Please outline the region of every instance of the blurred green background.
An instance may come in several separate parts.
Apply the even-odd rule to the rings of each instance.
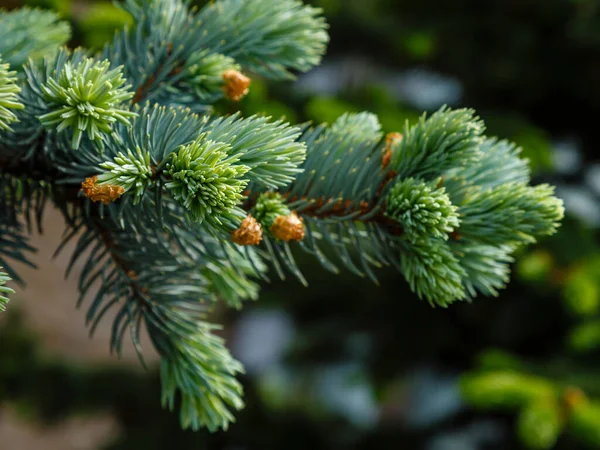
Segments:
[[[213,449],[267,450],[368,449],[453,450],[543,448],[571,449],[600,448],[600,164],[596,151],[600,100],[600,1],[585,0],[314,0],[324,10],[331,27],[331,46],[322,66],[292,83],[268,84],[254,77],[250,95],[238,105],[245,114],[264,113],[294,121],[332,122],[345,111],[369,110],[378,114],[386,132],[401,131],[406,121],[444,105],[474,107],[486,122],[490,134],[517,141],[532,164],[535,182],[555,183],[569,213],[559,234],[525,250],[515,263],[513,281],[499,298],[478,298],[473,304],[457,304],[446,310],[434,309],[414,297],[396,273],[382,273],[380,287],[345,273],[334,277],[299,254],[310,288],[291,280],[264,286],[261,300],[238,311],[217,311],[234,354],[246,364],[246,407],[228,433],[181,432],[176,416],[160,409],[158,376],[153,365],[146,373],[123,365],[104,365],[47,354],[41,334],[20,314],[18,297],[0,324],[0,449],[23,449],[2,436],[3,411],[47,431],[72,418],[108,414],[115,426],[90,447],[104,450]],[[98,48],[131,18],[110,3],[61,0],[28,0],[24,3],[57,10],[74,24],[72,45]],[[230,103],[216,107],[221,113],[232,112]],[[6,8],[20,7],[21,2],[3,1]],[[47,443],[39,448],[55,450]]]

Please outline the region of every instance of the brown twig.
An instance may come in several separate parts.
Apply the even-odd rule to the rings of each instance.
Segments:
[[[402,227],[395,221],[385,216],[383,206],[378,205],[377,200],[371,205],[365,201],[360,202],[356,207],[351,200],[337,200],[322,198],[310,200],[311,204],[303,208],[298,209],[297,213],[302,216],[323,219],[348,216],[356,213],[356,221],[360,221],[364,223],[376,223],[383,226],[392,234],[397,235],[401,235],[403,231]],[[244,205],[244,209],[249,212],[255,206],[258,196],[249,191],[243,192],[248,198]],[[305,197],[290,196],[289,192],[280,194],[290,203],[300,200],[309,200]],[[367,219],[361,218],[375,211],[375,207],[380,210]],[[331,207],[324,211],[321,211],[323,207],[331,203]]]
[[[139,86],[135,92],[132,102],[135,104],[139,103],[144,100],[146,96],[150,91],[154,84],[156,80],[156,75],[162,71],[164,64],[160,64],[155,74],[151,74],[141,86]],[[178,74],[182,71],[184,66],[184,62],[180,62],[169,72],[168,76],[173,76]],[[167,58],[171,57],[173,47],[172,43],[167,43]]]
[[[137,273],[131,268],[129,266],[125,260],[116,253],[116,245],[112,234],[104,225],[101,220],[94,220],[94,225],[98,233],[114,262],[128,278],[131,286],[134,291],[137,291],[142,294],[145,294],[140,296],[144,301],[144,306],[148,306],[144,295],[149,293],[148,289],[140,285]]]

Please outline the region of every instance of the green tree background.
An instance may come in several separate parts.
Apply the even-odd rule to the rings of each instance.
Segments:
[[[490,134],[508,137],[522,146],[532,165],[536,180],[556,183],[570,213],[559,234],[521,253],[515,265],[516,276],[499,298],[478,298],[473,304],[456,304],[445,310],[418,301],[395,273],[382,274],[380,287],[345,273],[334,277],[305,261],[302,268],[311,284],[308,289],[293,281],[266,284],[259,302],[245,306],[243,312],[219,311],[234,352],[246,365],[246,407],[228,433],[181,432],[176,415],[163,411],[155,397],[160,387],[155,367],[145,372],[47,357],[40,336],[13,311],[0,321],[0,423],[3,409],[10,408],[25,420],[52,426],[67,418],[107,411],[119,425],[97,448],[116,449],[417,449],[600,448],[600,377],[598,351],[600,344],[600,256],[598,234],[600,223],[600,167],[596,158],[597,121],[600,113],[600,3],[595,0],[458,0],[450,3],[442,0],[313,0],[313,4],[324,8],[333,38],[324,65],[293,83],[267,84],[255,78],[249,96],[239,105],[244,113],[264,112],[297,121],[333,122],[342,112],[367,109],[378,114],[386,131],[398,131],[421,110],[434,110],[443,104],[474,107],[486,121]],[[98,47],[130,18],[110,3],[61,0],[29,0],[26,4],[55,9],[73,22],[75,32],[71,45]],[[22,3],[4,2],[9,9]],[[18,311],[18,296],[11,308]]]

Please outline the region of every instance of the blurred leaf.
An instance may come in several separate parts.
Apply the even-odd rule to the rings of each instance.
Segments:
[[[548,279],[549,274],[553,267],[553,259],[551,254],[547,251],[542,249],[538,249],[520,257],[517,263],[517,273],[520,278],[526,281],[543,281]]]
[[[353,99],[364,109],[370,110],[373,112],[378,113],[382,110],[391,110],[402,111],[404,108],[398,104],[397,100],[390,91],[387,86],[380,84],[368,84],[358,89],[354,92],[352,94]]]
[[[492,370],[512,370],[517,371],[523,369],[523,364],[518,358],[505,351],[495,349],[491,349],[486,351],[478,357],[478,363],[480,368],[487,371]]]
[[[544,379],[507,370],[492,371],[465,375],[461,378],[460,387],[464,398],[471,406],[486,408],[504,408],[511,409],[524,406],[532,402],[547,398],[552,398],[555,394],[555,388],[551,383]]]
[[[293,123],[298,121],[298,115],[294,108],[290,107],[285,103],[276,99],[270,98],[268,87],[264,80],[258,77],[253,77],[249,93],[238,105],[242,110],[245,116],[249,116],[257,114],[268,116],[278,119],[284,118],[285,120]],[[228,111],[222,111],[218,108],[221,113],[225,113]],[[229,107],[231,102],[228,102],[227,107]]]
[[[555,444],[562,430],[562,426],[561,411],[556,401],[552,400],[544,400],[542,401],[534,402],[524,408],[521,412],[518,419],[518,433],[521,440],[527,448],[535,450],[544,450],[552,448]]]
[[[267,85],[264,80],[258,77],[253,77],[250,87],[250,91],[244,100],[247,105],[254,105],[258,107],[264,101],[268,98],[268,89]]]
[[[316,97],[308,102],[306,106],[305,112],[308,118],[318,123],[332,123],[345,113],[350,112],[359,112],[359,108],[352,104],[335,98],[327,97]]]
[[[582,403],[574,407],[569,417],[569,429],[575,436],[591,445],[596,447],[600,446],[600,404],[595,402],[582,402]]]
[[[565,281],[563,292],[565,303],[568,309],[573,313],[578,315],[587,316],[595,314],[600,308],[600,291],[597,280],[594,275],[590,271],[586,265],[582,265],[571,272]]]
[[[592,257],[599,252],[598,245],[594,234],[594,230],[579,220],[567,214],[563,220],[560,232],[551,237],[544,240],[544,243],[552,254],[558,266],[563,267],[568,267],[581,261]]]
[[[40,7],[46,9],[50,9],[55,11],[59,13],[62,17],[69,18],[72,5],[72,0],[25,0],[23,4],[35,7]]]
[[[570,348],[578,352],[587,352],[600,347],[600,320],[597,319],[590,322],[584,323],[574,328],[570,334],[568,340]]]
[[[313,3],[322,8],[326,11],[327,15],[331,16],[339,14],[342,8],[344,0],[317,0]]]
[[[436,37],[433,33],[426,31],[416,31],[407,36],[404,41],[404,45],[407,51],[414,57],[420,59],[427,59],[437,50],[437,42]]]
[[[83,41],[85,46],[95,49],[99,49],[107,42],[112,39],[116,30],[120,30],[126,25],[131,24],[133,21],[130,14],[111,3],[93,3],[88,8],[83,16],[79,19],[78,23],[83,33]]]
[[[390,131],[403,130],[407,120],[410,126],[412,126],[418,122],[419,117],[416,113],[406,110],[396,109],[398,110],[388,110],[380,111],[379,115],[379,119],[381,123],[384,130]]]

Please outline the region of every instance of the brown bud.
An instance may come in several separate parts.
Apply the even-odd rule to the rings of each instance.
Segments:
[[[587,401],[585,393],[580,389],[576,387],[567,387],[564,392],[562,397],[565,407],[567,411],[571,411],[578,406]]]
[[[127,276],[133,280],[138,280],[138,277],[137,273],[133,270],[128,270],[127,272]]]
[[[240,227],[232,233],[232,241],[239,245],[257,245],[261,242],[262,238],[262,227],[260,223],[253,217],[249,214],[242,222]]]
[[[249,91],[249,87],[251,83],[251,79],[240,72],[236,70],[228,70],[223,73],[223,78],[224,84],[223,89],[226,97],[236,102],[241,100]]]
[[[444,185],[446,178],[443,174],[438,180],[437,184],[436,185],[436,189],[440,189]]]
[[[455,230],[449,234],[452,240],[459,241],[462,239],[462,235],[456,230]]]
[[[83,191],[84,195],[89,198],[94,202],[98,202],[99,201],[106,205],[107,205],[116,200],[125,192],[124,188],[120,186],[109,184],[99,185],[97,182],[97,175],[92,177],[88,178],[82,183],[81,191]]]
[[[302,219],[295,214],[293,211],[292,214],[288,216],[278,216],[274,221],[270,229],[271,234],[275,237],[286,242],[293,240],[300,241],[304,238],[305,232],[304,225]]]
[[[382,161],[382,169],[385,170],[388,166],[391,161],[394,146],[398,143],[403,139],[403,135],[397,132],[393,132],[386,135],[385,140],[386,144]]]

